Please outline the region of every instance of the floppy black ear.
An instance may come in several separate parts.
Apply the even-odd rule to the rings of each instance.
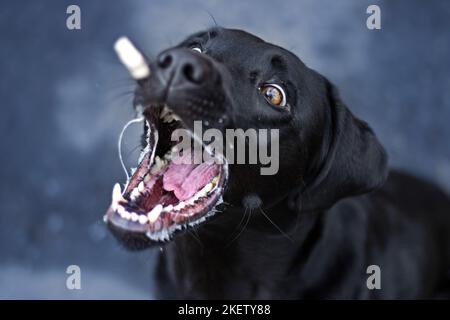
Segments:
[[[377,139],[374,133],[367,123],[356,118],[344,104],[341,100],[336,88],[327,81],[327,90],[328,94],[331,130],[327,142],[327,151],[322,164],[315,178],[302,194],[303,209],[316,209],[329,207],[341,198],[368,192],[379,187],[385,182],[388,173],[386,152]]]

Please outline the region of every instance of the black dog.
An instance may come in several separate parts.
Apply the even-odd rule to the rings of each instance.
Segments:
[[[147,122],[145,135],[146,147],[142,161],[123,193],[116,186],[107,221],[113,233],[132,249],[140,249],[172,239],[164,246],[157,271],[158,293],[165,297],[180,298],[344,298],[354,299],[381,298],[446,298],[450,292],[450,199],[434,185],[395,171],[388,172],[386,153],[367,124],[354,116],[340,99],[336,89],[327,79],[306,66],[293,54],[243,31],[215,28],[193,35],[179,45],[161,53],[151,66],[152,76],[139,82],[134,103],[143,107]],[[175,165],[168,152],[173,145],[169,137],[176,128],[184,127],[193,130],[194,120],[201,120],[205,127],[218,129],[222,132],[229,128],[279,129],[279,171],[274,175],[260,175],[261,164],[232,164],[183,167]],[[209,184],[208,192],[190,202],[193,193]],[[372,273],[380,282],[370,287]]]

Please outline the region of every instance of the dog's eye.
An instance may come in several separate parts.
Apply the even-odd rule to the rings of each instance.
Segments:
[[[279,106],[283,107],[286,106],[287,102],[286,95],[282,87],[276,84],[264,84],[260,89],[261,92],[264,96],[268,102],[275,106]]]
[[[202,53],[202,49],[200,47],[196,46],[192,47],[191,46],[191,50],[201,53]]]

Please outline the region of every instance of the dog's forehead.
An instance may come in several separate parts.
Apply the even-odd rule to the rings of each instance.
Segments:
[[[263,45],[264,44],[268,44],[264,40],[252,34],[242,30],[236,29],[227,29],[223,28],[219,29],[218,28],[207,31],[213,34],[218,41],[228,42],[232,45],[245,45],[250,47]]]
[[[236,29],[229,29],[216,27],[208,30],[199,32],[192,35],[182,42],[181,46],[189,46],[196,43],[204,45],[208,51],[216,55],[225,54],[229,57],[233,58],[254,58],[261,57],[263,58],[271,54],[276,55],[280,55],[288,59],[293,59],[298,60],[297,57],[288,51],[278,46],[265,41],[262,39],[252,34],[242,30]]]
[[[242,30],[236,29],[231,29],[216,27],[195,33],[189,36],[182,44],[187,43],[191,41],[210,42],[219,43],[226,43],[230,46],[242,44],[254,45],[257,44],[265,43],[264,40],[254,35]]]

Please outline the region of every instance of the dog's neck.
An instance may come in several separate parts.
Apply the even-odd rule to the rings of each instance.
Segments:
[[[269,298],[272,284],[264,280],[278,278],[283,282],[293,264],[302,264],[311,248],[307,248],[315,241],[309,241],[314,234],[320,214],[316,213],[301,214],[290,209],[284,201],[265,211],[261,209],[250,210],[228,208],[219,217],[195,230],[174,239],[174,242],[169,244],[166,254],[170,255],[169,261],[174,262],[169,268],[176,283],[181,284],[182,295],[194,298],[226,298],[228,292],[242,292],[243,297],[249,297],[249,290],[255,290],[255,298]],[[258,261],[244,258],[247,253],[251,253]],[[277,268],[264,268],[277,263]],[[287,217],[283,220],[279,219],[279,216]],[[275,215],[281,212],[288,213],[281,215]]]

